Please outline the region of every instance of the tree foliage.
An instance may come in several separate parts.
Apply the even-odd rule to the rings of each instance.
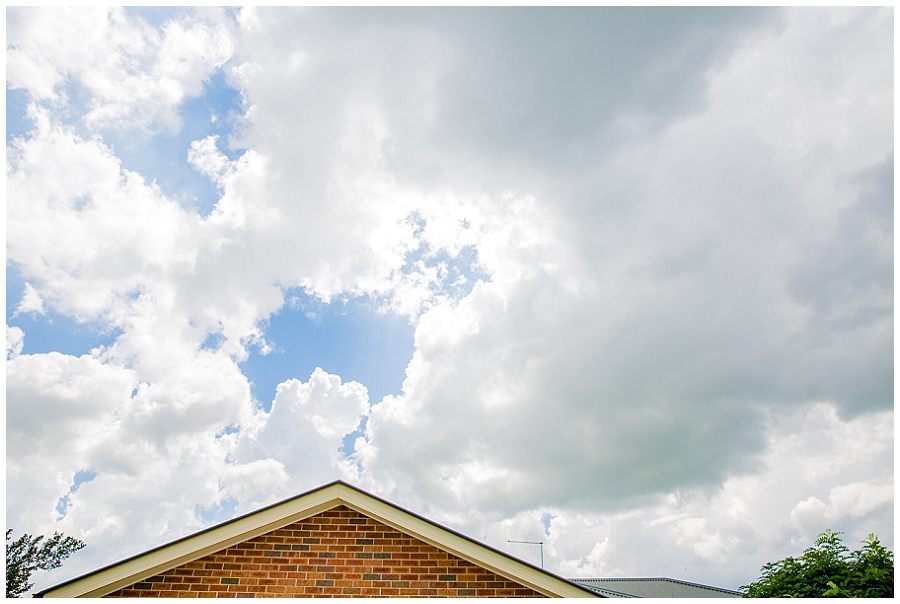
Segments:
[[[762,567],[760,579],[741,587],[745,597],[851,597],[892,598],[894,581],[893,564],[893,553],[885,548],[874,534],[870,534],[860,550],[852,552],[842,543],[841,533],[828,529],[818,536],[813,547],[807,548],[799,558],[788,557],[778,562],[769,563]]]
[[[12,529],[6,529],[6,598],[12,598],[19,597],[33,587],[29,580],[33,572],[38,569],[47,570],[59,567],[64,559],[72,553],[85,547],[84,543],[74,538],[55,533],[48,539],[44,540],[44,536],[23,535],[10,544]]]

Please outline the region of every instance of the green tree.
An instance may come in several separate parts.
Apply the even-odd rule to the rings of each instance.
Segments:
[[[33,572],[38,569],[47,570],[59,567],[70,554],[83,548],[85,544],[79,540],[56,532],[44,542],[44,536],[23,535],[10,544],[12,529],[6,529],[6,598],[18,598],[33,587],[29,580]]]
[[[828,529],[818,536],[813,547],[806,549],[799,558],[789,557],[777,562],[769,563],[762,567],[760,577],[754,582],[741,587],[745,597],[893,597],[893,553],[885,548],[873,533],[865,540],[860,550],[852,552],[842,543],[841,533]]]

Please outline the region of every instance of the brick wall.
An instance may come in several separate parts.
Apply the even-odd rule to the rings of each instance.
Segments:
[[[447,553],[343,506],[340,506],[302,521],[242,543],[115,591],[105,597],[385,597],[542,597],[539,593]]]

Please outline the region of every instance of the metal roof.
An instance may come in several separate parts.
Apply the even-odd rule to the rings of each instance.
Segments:
[[[741,592],[674,579],[662,577],[658,578],[595,578],[571,579],[572,582],[582,585],[601,595],[608,597],[641,598],[718,598],[741,597]]]

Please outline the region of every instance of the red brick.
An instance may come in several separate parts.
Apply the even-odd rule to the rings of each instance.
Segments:
[[[342,506],[261,536],[141,581],[151,585],[151,589],[135,589],[129,586],[111,593],[107,597],[255,597],[442,596],[456,597],[461,596],[540,596],[533,591],[410,537]],[[221,585],[221,578],[240,578],[240,584]],[[329,582],[317,586],[316,581]]]

